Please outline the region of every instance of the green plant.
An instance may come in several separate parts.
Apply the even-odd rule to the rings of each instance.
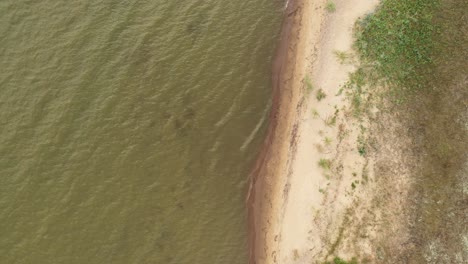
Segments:
[[[331,116],[330,116],[325,119],[325,124],[328,126],[334,126],[336,123],[337,116],[335,115]]]
[[[324,89],[319,89],[316,94],[316,98],[319,102],[320,101],[325,98],[326,98],[326,93],[322,90]]]
[[[352,190],[354,190],[357,186],[358,183],[359,185],[359,181],[357,180],[353,181],[351,184]]]
[[[361,156],[365,156],[366,152],[366,150],[365,146],[358,146],[358,151]]]
[[[336,105],[335,107],[335,111],[333,115],[331,116],[329,116],[324,120],[326,125],[331,126],[332,126],[336,125],[337,117],[338,119],[339,110]]]
[[[312,116],[315,118],[321,117],[320,116],[317,110],[316,109],[312,109]]]
[[[305,87],[308,92],[311,92],[313,89],[313,85],[311,80],[309,76],[307,74],[304,78],[303,82],[304,82]]]
[[[351,56],[347,53],[343,51],[336,50],[334,51],[333,52],[340,64],[345,64],[347,62],[350,57]]]
[[[333,260],[333,262],[328,261],[323,264],[358,264],[357,260],[354,256],[350,261],[346,261],[342,259],[339,257],[335,257]]]
[[[328,12],[335,12],[336,10],[336,6],[334,2],[330,0],[328,1],[327,2],[325,8]]]
[[[331,145],[332,141],[333,140],[329,137],[325,137],[324,140],[324,144],[327,145]]]
[[[370,79],[368,71],[362,66],[355,71],[349,74],[347,82],[343,85],[342,89],[346,90],[346,94],[351,102],[351,106],[353,113],[354,117],[360,117],[363,111],[366,100],[366,90],[364,89]]]
[[[342,87],[341,87],[335,96],[340,96],[344,90]]]
[[[331,164],[332,164],[331,160],[323,158],[321,158],[318,163],[319,167],[324,168],[322,169],[329,170],[331,168]]]
[[[361,134],[358,136],[357,143],[357,148],[358,152],[361,156],[365,156],[367,152],[366,147],[366,142],[365,138],[363,134]]]

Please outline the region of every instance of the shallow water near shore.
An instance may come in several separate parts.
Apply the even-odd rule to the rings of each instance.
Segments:
[[[207,1],[78,1],[66,2],[49,0],[33,2],[23,0],[0,2],[0,65],[2,69],[0,76],[0,254],[4,263],[247,263],[247,242],[245,198],[249,172],[264,135],[270,102],[271,63],[280,28],[283,2],[270,0],[250,1],[211,0]]]

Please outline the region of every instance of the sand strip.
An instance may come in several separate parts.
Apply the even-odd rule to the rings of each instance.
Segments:
[[[331,12],[326,9],[327,0],[298,0],[290,1],[286,10],[281,39],[273,69],[273,106],[270,116],[270,124],[263,149],[253,172],[248,200],[250,239],[250,263],[309,263],[326,259],[330,254],[329,249],[336,239],[327,236],[340,236],[340,230],[346,218],[346,211],[356,198],[347,194],[351,191],[352,175],[354,171],[361,171],[366,162],[355,150],[356,138],[359,132],[350,120],[344,113],[349,103],[344,96],[337,96],[341,85],[347,80],[348,73],[354,69],[353,65],[340,64],[334,51],[350,51],[352,43],[352,29],[357,18],[372,10],[377,5],[377,0],[334,1],[337,10]],[[340,168],[326,169],[318,165],[320,159],[333,161],[335,165],[339,163]],[[313,91],[308,91],[304,78],[310,79],[313,87]],[[320,88],[326,96],[319,101],[316,94]],[[336,114],[335,123],[331,126],[330,122]],[[346,137],[339,137],[346,130]],[[360,197],[365,199],[367,194],[363,193]],[[331,175],[338,171],[340,176]]]

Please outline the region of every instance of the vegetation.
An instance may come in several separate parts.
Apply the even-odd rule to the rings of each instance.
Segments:
[[[326,98],[326,93],[322,90],[324,89],[320,89],[317,91],[316,98],[319,102],[320,101],[325,98]]]
[[[320,116],[317,110],[316,109],[312,109],[312,116],[315,118],[321,117]]]
[[[335,111],[333,115],[329,116],[324,120],[326,125],[328,126],[332,126],[336,125],[337,117],[338,119],[339,109],[336,109],[336,105],[335,107]]]
[[[383,85],[390,85],[392,94],[397,96],[400,101],[405,97],[405,92],[410,92],[423,88],[426,84],[421,72],[429,69],[432,63],[431,54],[434,44],[433,38],[436,30],[432,22],[433,16],[433,11],[438,5],[439,0],[384,0],[374,14],[368,15],[357,23],[355,47],[365,68],[369,67],[377,72]]]
[[[337,116],[335,115],[331,116],[330,116],[325,119],[325,124],[328,126],[334,126],[336,123]]]
[[[348,98],[351,100],[351,105],[353,112],[354,117],[360,117],[364,109],[366,98],[366,92],[364,88],[368,81],[369,74],[366,72],[364,67],[359,67],[357,70],[349,74],[348,80],[341,89],[346,89]]]
[[[364,88],[366,85],[388,87],[387,91],[393,101],[401,103],[407,100],[409,96],[429,85],[425,77],[433,64],[432,55],[434,45],[433,37],[438,32],[432,22],[433,10],[437,7],[439,0],[385,0],[374,13],[368,15],[357,22],[355,33],[356,40],[354,45],[361,63],[360,67],[349,75],[349,79],[340,90],[344,88],[351,103],[354,117],[361,117],[368,104],[369,94]],[[334,51],[339,61],[345,61],[349,55],[340,51]]]
[[[357,180],[353,181],[351,184],[352,190],[354,190],[357,186],[358,183],[359,185],[359,181]]]
[[[326,3],[325,9],[329,12],[331,13],[336,11],[336,6],[334,2],[330,0]]]
[[[346,261],[338,257],[335,257],[333,260],[333,262],[328,262],[330,261],[323,263],[326,264],[358,264],[357,260],[356,258],[352,258],[350,261]]]
[[[357,149],[359,153],[361,156],[365,156],[367,152],[366,147],[366,142],[363,134],[361,134],[358,136],[357,143]]]
[[[309,76],[307,74],[304,78],[303,82],[304,82],[305,87],[307,91],[307,92],[311,92],[313,89],[313,85],[311,80]]]
[[[351,56],[347,53],[343,51],[336,50],[333,52],[340,64],[344,64],[347,63],[350,57]]]
[[[359,145],[358,147],[358,151],[361,156],[365,156],[366,152],[366,149],[364,145]]]
[[[332,164],[331,160],[327,159],[321,158],[318,163],[319,167],[324,168],[322,169],[329,170],[331,168],[331,164]]]
[[[404,146],[403,152],[408,155],[408,162],[414,162],[414,156],[420,165],[416,167],[409,166],[411,175],[418,184],[414,188],[409,201],[414,208],[414,216],[410,216],[411,220],[418,224],[411,226],[411,240],[422,242],[402,255],[390,253],[386,262],[395,264],[397,259],[406,259],[412,263],[427,263],[427,250],[440,240],[440,233],[444,234],[443,241],[431,257],[434,263],[456,263],[464,247],[458,236],[463,232],[463,211],[465,207],[459,205],[463,197],[463,180],[460,171],[465,161],[467,145],[466,122],[455,121],[466,108],[466,77],[467,72],[466,49],[468,27],[466,23],[466,13],[468,2],[461,0],[442,1],[438,0],[382,0],[378,10],[357,22],[355,48],[361,64],[356,72],[350,74],[349,80],[342,88],[348,97],[353,107],[353,114],[358,117],[365,113],[370,99],[376,96],[382,96],[386,103],[383,110],[392,109],[388,113],[402,123],[408,136],[412,139],[410,146]],[[362,170],[360,184],[364,185],[371,181],[366,163]],[[358,140],[357,152],[366,157],[370,145]],[[348,261],[339,258],[335,258],[327,264],[346,263],[357,263],[356,259]],[[335,250],[340,243],[340,234],[326,257],[333,257]],[[383,242],[384,251],[392,252],[392,248]],[[358,181],[353,181],[350,188],[357,188]],[[444,223],[453,223],[448,230]],[[352,171],[352,176],[357,177],[358,173]],[[378,123],[383,120],[370,120]]]

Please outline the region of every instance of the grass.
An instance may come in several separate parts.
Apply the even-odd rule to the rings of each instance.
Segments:
[[[305,76],[303,81],[306,89],[306,91],[310,93],[310,92],[313,91],[313,87],[314,88],[311,80],[309,76],[307,75]]]
[[[365,156],[366,152],[366,149],[364,145],[360,146],[358,146],[358,152],[361,156]]]
[[[336,125],[336,122],[337,116],[335,115],[331,116],[330,116],[325,119],[325,124],[328,126],[332,126]]]
[[[316,94],[316,99],[319,101],[324,100],[322,99],[326,98],[327,95],[326,94],[323,90],[324,89],[319,89]]]
[[[349,133],[349,131],[345,129],[347,128],[345,126],[342,122],[338,127],[338,138],[341,142]]]
[[[326,4],[325,9],[329,12],[331,13],[336,11],[336,6],[334,2],[332,1],[328,1]]]
[[[333,262],[325,262],[325,264],[358,264],[357,259],[355,258],[350,259],[352,260],[346,261],[344,260],[339,257],[335,257],[333,260]]]
[[[408,92],[421,89],[426,85],[424,76],[420,74],[423,69],[428,69],[433,62],[431,56],[434,44],[433,37],[437,30],[432,23],[434,9],[438,6],[439,0],[385,0],[375,12],[358,21],[357,26],[355,48],[358,52],[360,61],[377,72],[383,85],[391,86],[391,93],[399,101],[404,100]]]
[[[357,180],[353,181],[351,184],[352,190],[354,190],[357,186],[358,183],[359,185],[359,181]]]
[[[361,116],[365,106],[367,97],[366,94],[365,87],[368,83],[369,75],[364,67],[359,67],[357,70],[349,74],[347,82],[343,85],[342,89],[346,89],[348,98],[351,100],[351,107],[353,111],[353,114],[356,118]]]
[[[312,109],[312,114],[313,118],[317,118],[320,117],[319,113],[316,109]]]
[[[332,144],[331,143],[334,141],[329,137],[325,137],[324,140],[324,144],[328,146]]]
[[[369,104],[369,95],[365,88],[366,86],[377,87],[375,86],[391,88],[386,93],[393,102],[401,103],[407,101],[408,97],[424,87],[430,87],[425,77],[433,64],[432,55],[434,44],[433,38],[438,29],[431,23],[434,9],[437,7],[439,0],[385,0],[374,12],[359,20],[356,24],[354,49],[355,49],[361,64],[356,71],[350,73],[348,81],[343,86],[350,101],[354,117],[360,118]],[[334,51],[338,61],[345,61],[349,55],[341,51]]]
[[[337,117],[338,119],[339,109],[336,108],[336,105],[335,107],[335,111],[333,115],[327,117],[324,121],[327,126],[334,126],[336,125]]]
[[[448,229],[443,224],[457,206],[449,207],[452,202],[458,201],[454,186],[458,181],[459,169],[466,156],[466,145],[461,143],[466,136],[458,136],[466,130],[449,118],[467,105],[458,104],[463,83],[466,66],[466,47],[466,10],[466,1],[460,0],[443,1],[437,0],[383,0],[377,10],[358,22],[355,47],[361,63],[360,69],[361,73],[356,75],[349,88],[345,90],[358,117],[366,108],[366,96],[359,79],[362,78],[368,92],[383,91],[383,99],[395,103],[388,106],[377,106],[384,108],[391,107],[391,112],[399,114],[396,118],[405,125],[413,141],[407,146],[409,162],[414,162],[410,156],[415,156],[420,165],[410,171],[411,175],[418,184],[414,189],[414,206],[418,209],[412,219],[422,220],[416,225],[411,227],[414,239],[422,242],[407,253],[415,263],[425,263],[424,255],[431,241],[440,239],[440,232],[444,232],[444,243],[446,248],[458,248],[459,230],[458,223],[464,223],[454,216],[449,219],[453,225]],[[445,162],[442,156],[434,153],[444,153],[447,149],[444,145],[438,148],[436,144],[451,141],[451,158]],[[366,165],[363,169],[360,184],[364,185],[371,180]],[[420,199],[430,201],[442,201],[443,206],[428,202],[419,204]],[[361,155],[366,155],[366,148],[358,146],[358,150]],[[388,262],[395,263],[399,256],[389,256]],[[451,186],[447,195],[444,190],[446,186]],[[335,263],[346,263],[341,259]],[[454,258],[450,257],[450,261],[455,263]],[[444,6],[437,8],[440,3]]]
[[[327,159],[321,158],[318,163],[319,167],[320,167],[325,170],[329,170],[330,169],[332,164],[331,160]]]
[[[361,156],[365,156],[367,152],[366,147],[366,141],[363,134],[361,134],[358,136],[357,143],[357,148],[358,152]]]
[[[336,50],[333,52],[340,64],[344,64],[348,62],[350,57],[351,56],[347,53],[343,51]]]

